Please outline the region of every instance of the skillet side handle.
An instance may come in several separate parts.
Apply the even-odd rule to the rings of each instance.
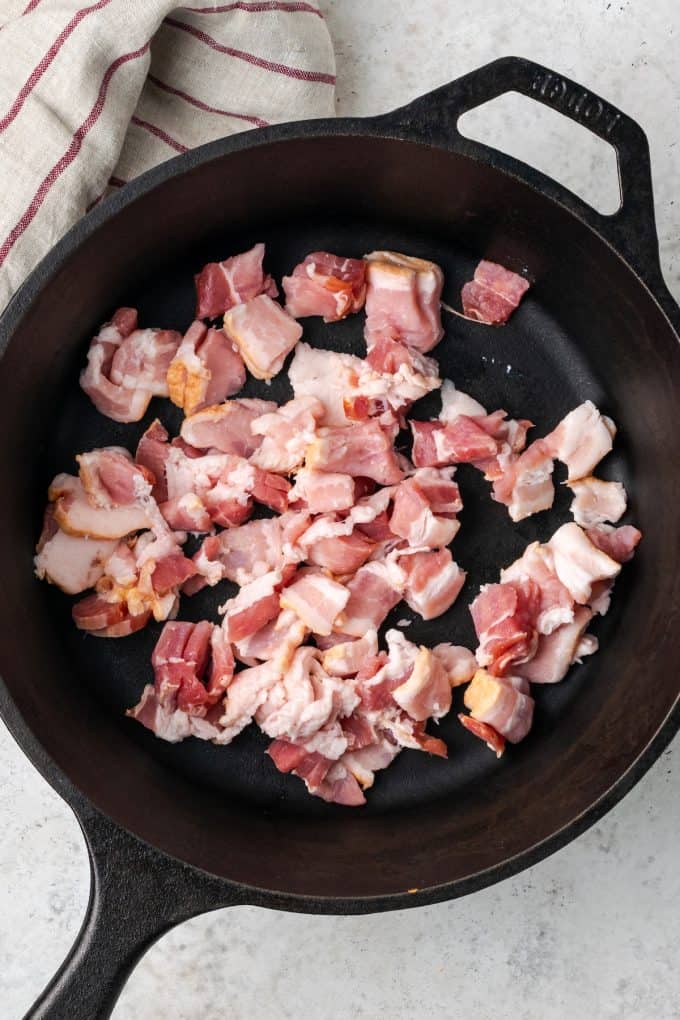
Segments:
[[[495,60],[381,118],[387,126],[405,129],[409,135],[469,153],[501,157],[490,162],[510,167],[530,181],[537,172],[522,163],[477,142],[465,138],[458,132],[457,123],[462,114],[512,90],[546,105],[581,125],[613,146],[617,155],[621,205],[616,213],[609,215],[599,213],[572,192],[540,174],[543,184],[549,181],[552,196],[583,218],[617,248],[634,266],[653,271],[661,278],[658,238],[656,229],[649,147],[646,135],[636,121],[589,90],[560,74],[525,58],[509,56]]]
[[[88,814],[78,811],[78,817],[87,841],[91,868],[90,896],[85,918],[74,945],[58,972],[26,1015],[24,1020],[108,1020],[127,979],[139,959],[158,938],[179,923],[201,913],[240,902],[236,894],[231,899],[226,884],[163,855],[90,810]]]

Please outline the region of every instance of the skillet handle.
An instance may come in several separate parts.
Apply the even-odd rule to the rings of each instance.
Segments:
[[[503,57],[483,66],[387,115],[383,120],[391,127],[401,127],[412,137],[435,142],[472,156],[476,155],[532,183],[539,182],[542,190],[584,219],[627,258],[633,265],[651,268],[661,275],[654,208],[649,147],[645,133],[633,119],[579,84],[543,66],[521,57]],[[462,114],[512,90],[556,110],[614,146],[617,155],[621,205],[613,215],[601,214],[569,190],[523,163],[482,144],[463,137],[456,126]]]
[[[77,815],[87,841],[91,870],[90,896],[85,918],[74,945],[58,972],[25,1016],[24,1020],[108,1020],[130,972],[144,953],[158,938],[180,922],[207,911],[241,902],[222,881],[184,865],[154,850],[91,809],[79,808]]]

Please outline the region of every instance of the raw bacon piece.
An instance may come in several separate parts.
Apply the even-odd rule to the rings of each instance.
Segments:
[[[616,427],[611,419],[601,415],[596,406],[589,399],[570,412],[545,439],[553,457],[567,465],[569,482],[590,476],[595,467],[612,448]]]
[[[336,761],[347,749],[348,741],[338,720],[349,715],[359,703],[359,697],[353,689],[353,685],[342,679],[328,675],[320,662],[320,650],[304,645],[295,651],[290,666],[281,676],[280,680],[269,691],[266,699],[257,710],[255,718],[262,730],[271,737],[284,739],[303,745],[307,751],[320,753]]]
[[[356,675],[366,659],[376,656],[378,651],[378,639],[376,630],[370,629],[360,638],[352,640],[343,639],[327,649],[323,654],[321,661],[325,670],[330,676],[347,677]]]
[[[257,450],[262,441],[262,435],[254,435],[251,429],[251,423],[263,415],[276,410],[277,406],[275,402],[252,398],[238,398],[233,400],[228,400],[218,405],[208,407],[185,418],[182,424],[180,432],[182,439],[193,447],[202,450],[216,451],[248,458]]]
[[[286,297],[286,309],[294,318],[322,315],[325,323],[338,321],[351,313],[359,311],[363,307],[366,291],[366,263],[361,259],[344,258],[324,252],[314,252],[307,256],[293,271],[292,275],[283,278],[282,284]]]
[[[527,546],[522,556],[507,568],[501,571],[501,583],[530,580],[538,586],[540,597],[535,624],[539,635],[548,635],[564,624],[568,624],[574,619],[574,601],[571,594],[558,578],[555,572],[553,556],[548,546],[534,542]]]
[[[147,507],[136,505],[120,507],[96,507],[90,502],[79,479],[72,476],[57,476],[50,490],[55,496],[53,514],[58,526],[67,534],[77,536],[87,536],[93,539],[119,539],[142,529],[150,527],[151,521]],[[58,494],[58,488],[64,478],[70,479],[67,489]]]
[[[341,428],[322,428],[318,430],[316,438],[307,448],[305,467],[317,470],[343,473],[370,478],[382,485],[391,485],[401,480],[403,473],[390,439],[377,422],[369,421]]]
[[[505,748],[505,738],[500,734],[491,726],[472,717],[463,713],[459,713],[458,718],[461,724],[470,732],[485,742],[486,746],[495,753],[498,759],[503,755]]]
[[[329,426],[343,426],[354,420],[364,420],[376,416],[387,418],[405,411],[414,402],[441,385],[436,361],[400,344],[390,342],[393,347],[407,353],[400,358],[385,352],[384,345],[371,352],[365,361],[353,355],[312,348],[304,343],[299,343],[288,374],[296,397],[313,396],[321,401],[325,410],[322,424]],[[384,362],[386,369],[375,366]]]
[[[174,530],[185,531],[196,534],[213,530],[213,520],[208,510],[200,497],[193,493],[188,493],[183,496],[162,502],[159,506],[161,512],[168,525]]]
[[[441,392],[442,408],[438,419],[445,423],[452,423],[461,415],[470,418],[487,418],[487,411],[480,403],[467,394],[457,389],[453,382],[447,379],[442,383]]]
[[[147,328],[134,330],[114,351],[111,363],[110,374],[111,381],[117,386],[129,391],[144,392],[151,396],[168,397],[167,371],[181,340],[181,334],[174,330]]]
[[[518,678],[493,676],[484,669],[479,669],[464,693],[464,702],[473,718],[490,726],[512,743],[517,743],[523,739],[530,730],[533,719],[534,701],[528,692],[528,684]]]
[[[617,563],[622,564],[632,559],[636,547],[642,537],[642,533],[636,528],[630,525],[624,525],[616,528],[599,525],[601,526],[587,529],[586,534],[590,542],[598,549]]]
[[[325,568],[334,574],[342,576],[353,574],[372,556],[377,544],[357,530],[350,534],[318,539],[307,547],[307,558],[309,562],[321,567]]]
[[[554,487],[552,479],[553,467],[551,448],[546,439],[537,439],[522,453],[518,456],[511,454],[506,457],[499,457],[500,473],[493,483],[493,499],[507,506],[511,519],[516,522],[543,510],[551,509],[554,499]]]
[[[398,340],[426,354],[440,341],[444,333],[441,323],[440,301],[443,284],[443,272],[435,263],[389,251],[376,251],[366,256],[367,269],[366,316],[365,336],[369,352],[381,339]]]
[[[142,436],[138,444],[135,457],[137,463],[151,472],[155,480],[152,490],[153,497],[160,503],[167,499],[166,465],[169,450],[168,433],[159,420],[155,419]]]
[[[282,567],[287,563],[296,562],[304,558],[294,545],[309,521],[309,515],[298,513],[289,513],[276,518],[260,519],[223,532],[218,536],[207,538],[194,558],[195,565],[212,586],[224,577],[242,586],[270,571]]]
[[[347,474],[318,471],[302,468],[296,474],[295,483],[288,496],[290,504],[301,502],[311,514],[319,514],[350,509],[354,505],[356,488],[354,478]]]
[[[398,556],[398,564],[405,574],[403,597],[412,610],[420,614],[424,620],[434,619],[449,609],[458,596],[465,582],[466,574],[453,560],[449,548],[435,550],[417,551],[411,554]]]
[[[104,573],[107,562],[118,545],[117,540],[96,539],[85,536],[73,536],[62,531],[54,519],[51,504],[46,510],[43,530],[37,546],[34,562],[36,576],[58,586],[65,593],[73,595],[81,593],[94,585]]]
[[[275,298],[278,292],[274,281],[271,276],[265,274],[262,265],[265,252],[265,244],[259,243],[249,250],[218,263],[209,263],[194,277],[197,297],[196,312],[196,319],[213,319],[223,314],[235,305],[246,302],[263,293]]]
[[[555,573],[564,586],[568,589],[575,602],[585,604],[589,602],[594,582],[611,580],[617,576],[621,569],[620,563],[598,548],[584,531],[575,523],[568,523],[558,529],[547,544],[552,553]]]
[[[538,639],[535,623],[540,604],[540,591],[538,586],[531,578],[516,582],[508,582],[483,586],[480,593],[469,607],[479,642],[476,655],[478,663],[497,676],[503,676],[514,666],[529,660],[535,653]]]
[[[517,307],[530,285],[526,279],[496,263],[483,260],[476,267],[473,280],[463,286],[461,295],[464,314],[469,318],[491,325],[499,325],[507,322],[511,314]]]
[[[80,629],[88,631],[92,636],[109,637],[117,637],[126,636],[146,626],[152,614],[148,609],[132,616],[124,603],[116,602],[110,602],[98,594],[94,593],[81,600],[73,606],[72,615],[75,625]]]
[[[393,700],[413,719],[423,722],[431,717],[438,719],[447,713],[451,706],[451,688],[446,668],[438,657],[428,648],[421,646],[418,650],[411,672],[407,679],[392,691]]]
[[[251,422],[251,430],[254,436],[262,436],[261,443],[251,457],[251,462],[264,470],[272,472],[291,473],[303,463],[307,447],[315,440],[317,423],[323,417],[324,408],[320,401],[313,397],[304,397],[294,399],[273,411],[266,413]]]
[[[360,568],[346,586],[350,596],[344,609],[336,621],[337,629],[343,633],[360,638],[370,629],[378,629],[391,609],[401,600],[401,593],[394,586],[387,566],[381,562],[370,562]]]
[[[249,371],[258,379],[270,379],[280,371],[288,354],[292,351],[302,335],[302,326],[267,294],[261,294],[247,302],[236,306],[226,313],[224,320],[224,332],[236,344]]]
[[[581,656],[596,651],[597,643],[587,651],[581,648],[581,640],[594,614],[592,610],[579,605],[574,613],[573,620],[560,626],[549,634],[540,637],[535,655],[530,661],[515,667],[517,674],[534,683],[557,683],[563,679],[572,663]]]
[[[332,803],[336,803],[346,806],[359,806],[365,803],[365,798],[357,781],[341,762],[334,762],[315,752],[311,753],[285,740],[274,740],[266,752],[271,757],[278,770],[285,773],[291,772],[303,780],[310,793]]]
[[[496,456],[498,449],[498,442],[482,428],[475,419],[460,414],[452,423],[444,423],[437,421],[426,422],[410,420],[409,424],[413,435],[412,460],[417,467],[440,467],[452,464],[481,461]]]
[[[306,639],[308,630],[293,610],[280,610],[278,615],[253,635],[234,644],[237,657],[248,666],[253,666],[262,661],[272,661],[282,673],[289,668],[293,653]]]
[[[265,702],[269,692],[280,679],[281,673],[278,667],[269,661],[236,673],[227,688],[223,714],[219,720],[220,730],[214,741],[219,744],[229,744],[252,720],[259,707]]]
[[[570,509],[576,523],[583,528],[592,528],[607,522],[616,523],[625,513],[627,503],[625,487],[619,482],[605,481],[591,476],[568,483],[569,487],[574,494]]]
[[[224,632],[230,642],[235,643],[250,637],[279,615],[279,594],[284,582],[283,573],[280,569],[267,573],[241,587],[237,595],[225,603],[220,609],[225,615],[223,626]]]
[[[191,415],[203,408],[218,403],[238,392],[246,382],[245,365],[238,351],[222,330],[210,328],[196,319],[189,328],[181,342],[167,372],[168,393],[173,403],[184,410],[185,415]]]
[[[460,526],[455,515],[463,508],[458,487],[453,480],[454,468],[435,469],[431,468],[421,468],[397,486],[393,498],[393,507],[389,522],[391,533],[407,540],[410,546],[435,548],[448,545],[452,541]]]
[[[451,687],[458,686],[471,680],[478,667],[474,654],[468,649],[462,646],[458,646],[448,643],[442,643],[432,649],[433,653],[440,661],[444,667]]]
[[[180,342],[180,334],[167,330],[137,330],[137,310],[129,308],[119,308],[110,322],[105,324],[91,342],[87,357],[87,365],[80,377],[80,385],[101,413],[119,422],[137,421],[142,418],[153,395],[167,396],[166,372]]]
[[[283,591],[280,601],[281,608],[293,609],[311,632],[326,635],[332,633],[334,622],[338,615],[345,607],[351,595],[347,588],[322,573],[305,572]]]
[[[94,507],[105,508],[132,506],[145,500],[150,496],[155,479],[147,469],[135,463],[127,450],[119,447],[106,447],[77,455],[76,460],[79,465],[79,478],[89,501]]]

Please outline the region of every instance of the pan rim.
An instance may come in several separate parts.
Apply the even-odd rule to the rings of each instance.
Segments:
[[[11,300],[0,319],[0,363],[18,325],[56,273],[88,238],[124,209],[160,185],[216,159],[272,143],[344,137],[386,138],[425,148],[440,149],[487,164],[483,146],[463,146],[454,138],[450,144],[424,141],[390,125],[389,115],[385,118],[343,118],[281,124],[220,139],[169,160],[146,172],[88,213],[43,258]],[[215,876],[232,889],[242,891],[244,903],[259,904],[292,911],[328,914],[359,914],[420,906],[466,895],[510,877],[548,857],[589,828],[622,799],[662,753],[680,727],[680,690],[675,702],[653,736],[617,780],[592,803],[555,832],[508,859],[476,873],[438,885],[377,896],[332,897],[287,893],[241,884],[219,875]],[[94,810],[168,860],[179,862],[200,874],[203,869],[154,846],[109,816],[83,794],[46,750],[25,721],[5,682],[0,678],[0,712],[15,740],[41,774],[72,808],[81,822],[83,809]],[[513,177],[576,219],[612,251],[636,277],[669,325],[677,338],[680,312],[661,279],[647,280],[587,218],[580,217],[574,209],[560,202],[553,189],[540,187],[542,179],[548,186],[555,183],[534,170],[534,182],[518,171],[523,165],[501,154],[504,165],[494,158],[492,168]]]

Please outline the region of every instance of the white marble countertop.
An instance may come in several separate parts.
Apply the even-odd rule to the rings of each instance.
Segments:
[[[677,739],[632,793],[594,828],[559,853],[513,879],[460,901],[393,914],[347,918],[306,917],[246,908],[223,911],[188,922],[161,940],[137,967],[115,1011],[115,1020],[244,1020],[248,1018],[320,1020],[383,1015],[404,1020],[430,1014],[479,1020],[564,1020],[584,1016],[599,1020],[669,1020],[680,1017],[680,973],[676,962],[680,936],[680,871],[678,867],[680,743]],[[394,107],[497,56],[515,53],[554,67],[623,108],[644,125],[651,142],[662,258],[668,284],[680,300],[679,202],[674,206],[680,133],[680,73],[677,60],[680,11],[674,0],[516,0],[484,0],[476,5],[441,0],[322,0],[337,50],[339,114],[376,113]],[[88,867],[79,828],[69,811],[0,728],[0,1015],[6,1020],[21,1016],[62,960],[79,928],[87,901]],[[508,138],[497,115],[489,121],[498,143],[600,200],[611,192],[611,175],[603,174],[592,146],[567,143],[568,130],[529,108],[523,116],[527,136]]]

